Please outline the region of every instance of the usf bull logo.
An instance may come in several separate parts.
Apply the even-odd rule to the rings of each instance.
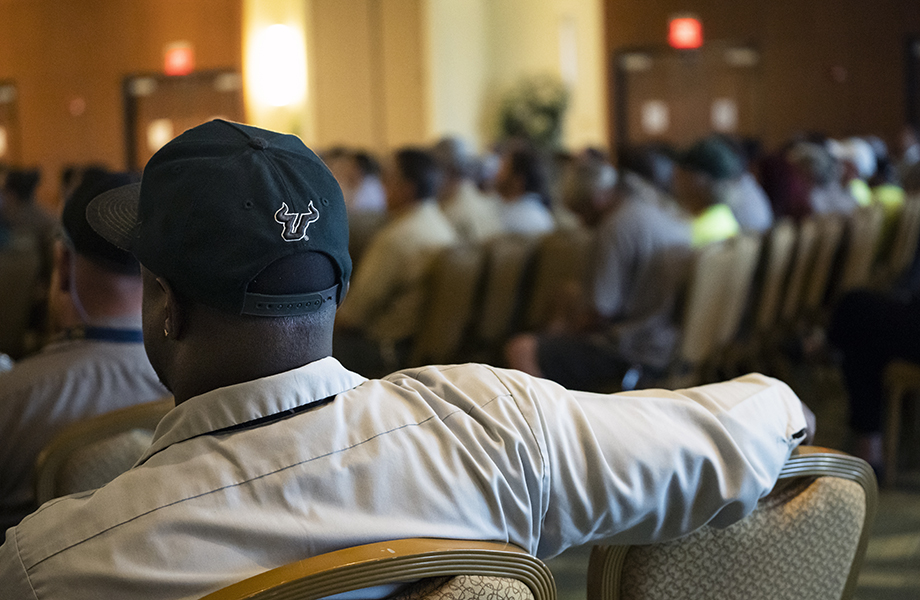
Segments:
[[[274,218],[276,222],[283,225],[282,237],[285,241],[292,242],[303,240],[308,240],[307,231],[308,226],[319,219],[319,212],[315,208],[311,200],[306,213],[291,213],[286,203],[282,203],[281,208],[276,211]]]

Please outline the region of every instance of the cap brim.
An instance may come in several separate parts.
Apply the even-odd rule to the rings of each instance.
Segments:
[[[141,184],[135,183],[110,190],[99,195],[88,204],[86,211],[86,218],[91,227],[100,235],[108,241],[121,249],[131,252],[135,229],[137,224],[138,208]]]

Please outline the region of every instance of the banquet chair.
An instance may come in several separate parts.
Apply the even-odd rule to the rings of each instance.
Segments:
[[[818,228],[818,237],[814,251],[813,263],[808,276],[802,290],[802,302],[801,309],[802,315],[812,323],[821,322],[828,297],[828,291],[833,282],[833,276],[845,229],[845,222],[839,215],[829,214],[820,216],[817,222]]]
[[[763,238],[757,234],[744,234],[730,240],[733,253],[731,271],[726,280],[721,301],[722,313],[716,336],[717,355],[715,367],[721,367],[730,362],[737,350],[733,345],[740,334],[745,316],[748,311],[753,290],[757,268],[763,245]]]
[[[587,600],[651,600],[681,598],[719,598],[725,600],[839,600],[852,598],[877,508],[877,485],[872,469],[865,461],[838,451],[806,446],[796,449],[782,470],[775,489],[760,501],[751,514],[725,529],[706,526],[680,539],[646,546],[594,546],[589,563]]]
[[[156,401],[135,405],[72,423],[60,431],[43,449],[36,460],[35,493],[39,505],[58,496],[99,488],[132,467],[149,445],[157,425],[161,419],[174,405],[174,399],[170,396]]]
[[[399,584],[400,590],[386,597],[391,600],[555,600],[556,592],[553,576],[545,564],[516,546],[504,543],[441,539],[411,538],[362,545],[323,554],[276,568],[218,590],[206,596],[201,600],[314,600],[346,592]]]
[[[718,349],[719,334],[724,307],[722,301],[732,276],[735,259],[735,246],[727,242],[708,245],[696,251],[689,276],[681,323],[681,335],[676,355],[668,371],[666,381],[661,383],[664,387],[673,388],[687,387],[701,383],[703,370],[714,358]],[[643,387],[658,384],[643,380]]]
[[[818,218],[814,217],[808,217],[799,224],[796,242],[784,295],[780,308],[779,323],[787,327],[791,327],[801,315],[804,304],[809,275],[812,269],[819,246],[819,240],[820,234]]]
[[[910,266],[915,257],[920,239],[920,194],[914,194],[907,198],[903,207],[895,228],[889,251],[879,266],[878,272],[873,276],[875,288],[883,288],[891,286]]]
[[[904,360],[897,359],[892,361],[887,365],[883,376],[886,392],[886,400],[884,439],[884,462],[883,485],[891,485],[896,482],[899,468],[899,455],[905,403],[913,399],[920,410],[920,403],[916,400],[920,392],[920,364]]]
[[[848,238],[844,255],[839,283],[835,291],[835,295],[839,296],[850,290],[865,286],[871,281],[874,262],[882,229],[883,219],[883,214],[880,208],[876,206],[858,208],[850,218],[848,229]]]
[[[458,246],[443,250],[436,259],[429,273],[427,299],[421,327],[415,339],[410,364],[419,365],[432,363],[441,364],[458,360],[460,348],[471,322],[478,288],[481,278],[484,256],[482,248],[477,246]]]
[[[536,251],[534,282],[527,315],[527,328],[531,330],[542,330],[549,324],[555,314],[560,309],[559,302],[564,290],[573,285],[584,295],[585,285],[588,275],[591,247],[593,239],[591,232],[579,228],[568,230],[561,230],[544,236]]]
[[[475,332],[478,344],[488,351],[497,350],[510,334],[518,327],[526,295],[527,279],[539,238],[527,236],[503,235],[490,241],[487,246],[484,280],[478,324]]]
[[[26,349],[25,339],[29,323],[30,312],[33,303],[35,287],[39,279],[40,265],[40,257],[38,249],[32,237],[16,238],[8,246],[0,250],[0,304],[0,352],[8,354],[15,359],[21,358]]]

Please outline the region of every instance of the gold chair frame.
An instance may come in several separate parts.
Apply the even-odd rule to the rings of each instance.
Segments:
[[[515,579],[525,584],[533,594],[535,600],[555,600],[556,590],[552,574],[543,562],[516,546],[504,543],[443,539],[411,538],[362,545],[323,554],[276,568],[218,590],[206,596],[201,600],[315,600],[343,592],[394,583],[414,581],[426,578],[459,575],[477,575]]]

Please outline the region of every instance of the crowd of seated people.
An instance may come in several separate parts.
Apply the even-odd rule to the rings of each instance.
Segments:
[[[681,334],[681,306],[694,249],[740,235],[767,235],[775,221],[833,215],[849,218],[861,207],[878,207],[886,217],[879,252],[881,258],[912,184],[920,174],[916,139],[908,127],[900,155],[892,157],[878,137],[835,139],[812,135],[798,137],[767,156],[760,155],[756,144],[713,134],[680,151],[659,143],[620,149],[616,163],[598,150],[542,158],[520,140],[498,147],[492,155],[477,159],[456,139],[443,139],[430,150],[442,174],[437,203],[457,237],[443,235],[440,243],[414,255],[430,266],[438,249],[457,243],[488,246],[490,240],[505,235],[543,236],[576,227],[594,237],[586,281],[574,289],[560,284],[559,301],[552,320],[536,331],[517,330],[493,356],[512,367],[580,389],[608,390],[637,383],[637,373],[661,374],[669,365]],[[415,309],[397,338],[378,335],[372,347],[383,348],[390,361],[376,362],[377,374],[405,364],[413,335],[423,324]],[[402,294],[413,288],[416,308],[423,304],[424,270],[411,267],[413,284],[400,287]],[[491,180],[476,182],[476,160],[498,160]],[[381,254],[397,255],[391,250],[380,252],[379,247],[356,257],[356,263],[382,260]],[[366,292],[361,277],[355,277],[353,293],[360,299]],[[381,278],[384,269],[376,265],[372,270]],[[878,430],[879,417],[873,418],[871,429]],[[342,308],[345,315],[351,310],[347,301]],[[527,311],[526,298],[519,311]]]
[[[915,181],[920,181],[920,156],[915,138],[895,160],[878,141],[858,138],[836,141],[813,136],[792,141],[768,157],[757,156],[736,140],[713,134],[681,150],[654,143],[618,150],[616,160],[593,148],[565,156],[554,171],[539,150],[519,139],[502,144],[488,160],[477,158],[460,140],[445,138],[430,148],[401,148],[380,163],[368,153],[339,147],[321,155],[340,188],[348,217],[371,212],[381,220],[359,255],[350,281],[328,260],[301,260],[293,271],[297,277],[341,283],[335,321],[312,322],[307,329],[323,328],[315,339],[330,339],[332,356],[360,375],[375,378],[407,366],[427,300],[427,275],[440,251],[462,244],[486,247],[503,236],[542,237],[576,228],[592,237],[588,276],[580,287],[562,288],[554,319],[538,331],[519,330],[503,341],[495,362],[575,389],[607,392],[636,386],[638,373],[663,373],[668,367],[681,334],[681,304],[696,250],[742,235],[766,235],[777,220],[829,214],[849,215],[862,206],[879,206],[893,227]],[[42,329],[61,329],[55,341],[0,376],[0,394],[12,395],[7,404],[27,401],[31,412],[79,419],[132,402],[152,401],[166,393],[144,356],[140,335],[141,270],[130,254],[93,235],[85,220],[85,205],[102,191],[126,182],[127,175],[88,170],[67,188],[63,211],[64,235],[46,278],[45,305],[53,307]],[[25,408],[10,413],[20,421],[12,426],[0,422],[0,474],[7,467],[16,474],[0,476],[0,511],[7,527],[35,508],[27,486],[33,457],[61,424],[28,420]],[[58,221],[42,213],[31,198],[37,179],[15,170],[4,173],[0,251],[21,236],[34,239],[37,248],[52,244]],[[104,392],[90,388],[94,378],[78,374],[77,358],[91,366],[101,362],[116,370],[104,379]],[[64,383],[42,384],[49,409],[25,390],[56,375]],[[159,283],[165,305],[186,300],[151,273],[144,275]],[[197,309],[188,313],[231,330],[231,324]],[[167,341],[176,336],[177,318],[163,332]],[[835,326],[851,333],[847,318],[837,318]],[[845,337],[836,333],[830,338],[847,351]],[[173,379],[189,375],[171,362]],[[919,304],[907,304],[913,320]],[[906,350],[897,354],[920,359]]]
[[[142,293],[143,344],[152,370],[173,394],[175,403],[135,466],[99,489],[50,501],[8,530],[0,552],[0,585],[4,598],[55,597],[196,598],[264,570],[348,546],[409,536],[502,540],[545,559],[586,541],[652,543],[678,537],[709,523],[724,527],[751,513],[773,486],[791,451],[809,436],[807,411],[786,384],[757,374],[692,390],[639,392],[630,396],[588,394],[516,371],[477,363],[409,369],[372,381],[344,368],[334,357],[334,336],[347,330],[375,342],[381,325],[392,326],[396,343],[406,335],[406,310],[413,320],[423,300],[412,290],[434,249],[462,240],[440,208],[438,160],[428,150],[400,149],[381,170],[389,217],[356,266],[352,288],[346,199],[329,170],[297,137],[215,119],[189,130],[157,152],[146,166],[142,182],[107,190],[78,210],[79,185],[66,204],[64,222],[72,247],[69,274],[58,274],[60,284],[76,290],[73,314],[86,317],[84,341],[137,345],[131,329]],[[498,211],[532,217],[530,235],[543,235],[556,225],[533,151],[516,145],[503,149],[495,188],[508,206]],[[633,180],[637,203],[649,202],[656,214],[687,221],[674,226],[688,245],[692,223],[657,185],[575,157],[569,164],[597,176],[585,202],[596,203],[587,220],[605,227],[615,180]],[[114,315],[104,315],[96,305],[114,301],[114,291],[86,293],[82,269],[104,272],[130,302]],[[7,378],[58,351],[51,349],[17,364]],[[84,237],[86,224],[109,245]],[[123,368],[106,381],[132,378]],[[377,281],[386,284],[384,301],[378,301]],[[67,223],[71,206],[77,211],[77,226]],[[142,266],[128,273],[128,257]],[[390,299],[403,308],[389,314]],[[57,395],[67,405],[69,389]]]

